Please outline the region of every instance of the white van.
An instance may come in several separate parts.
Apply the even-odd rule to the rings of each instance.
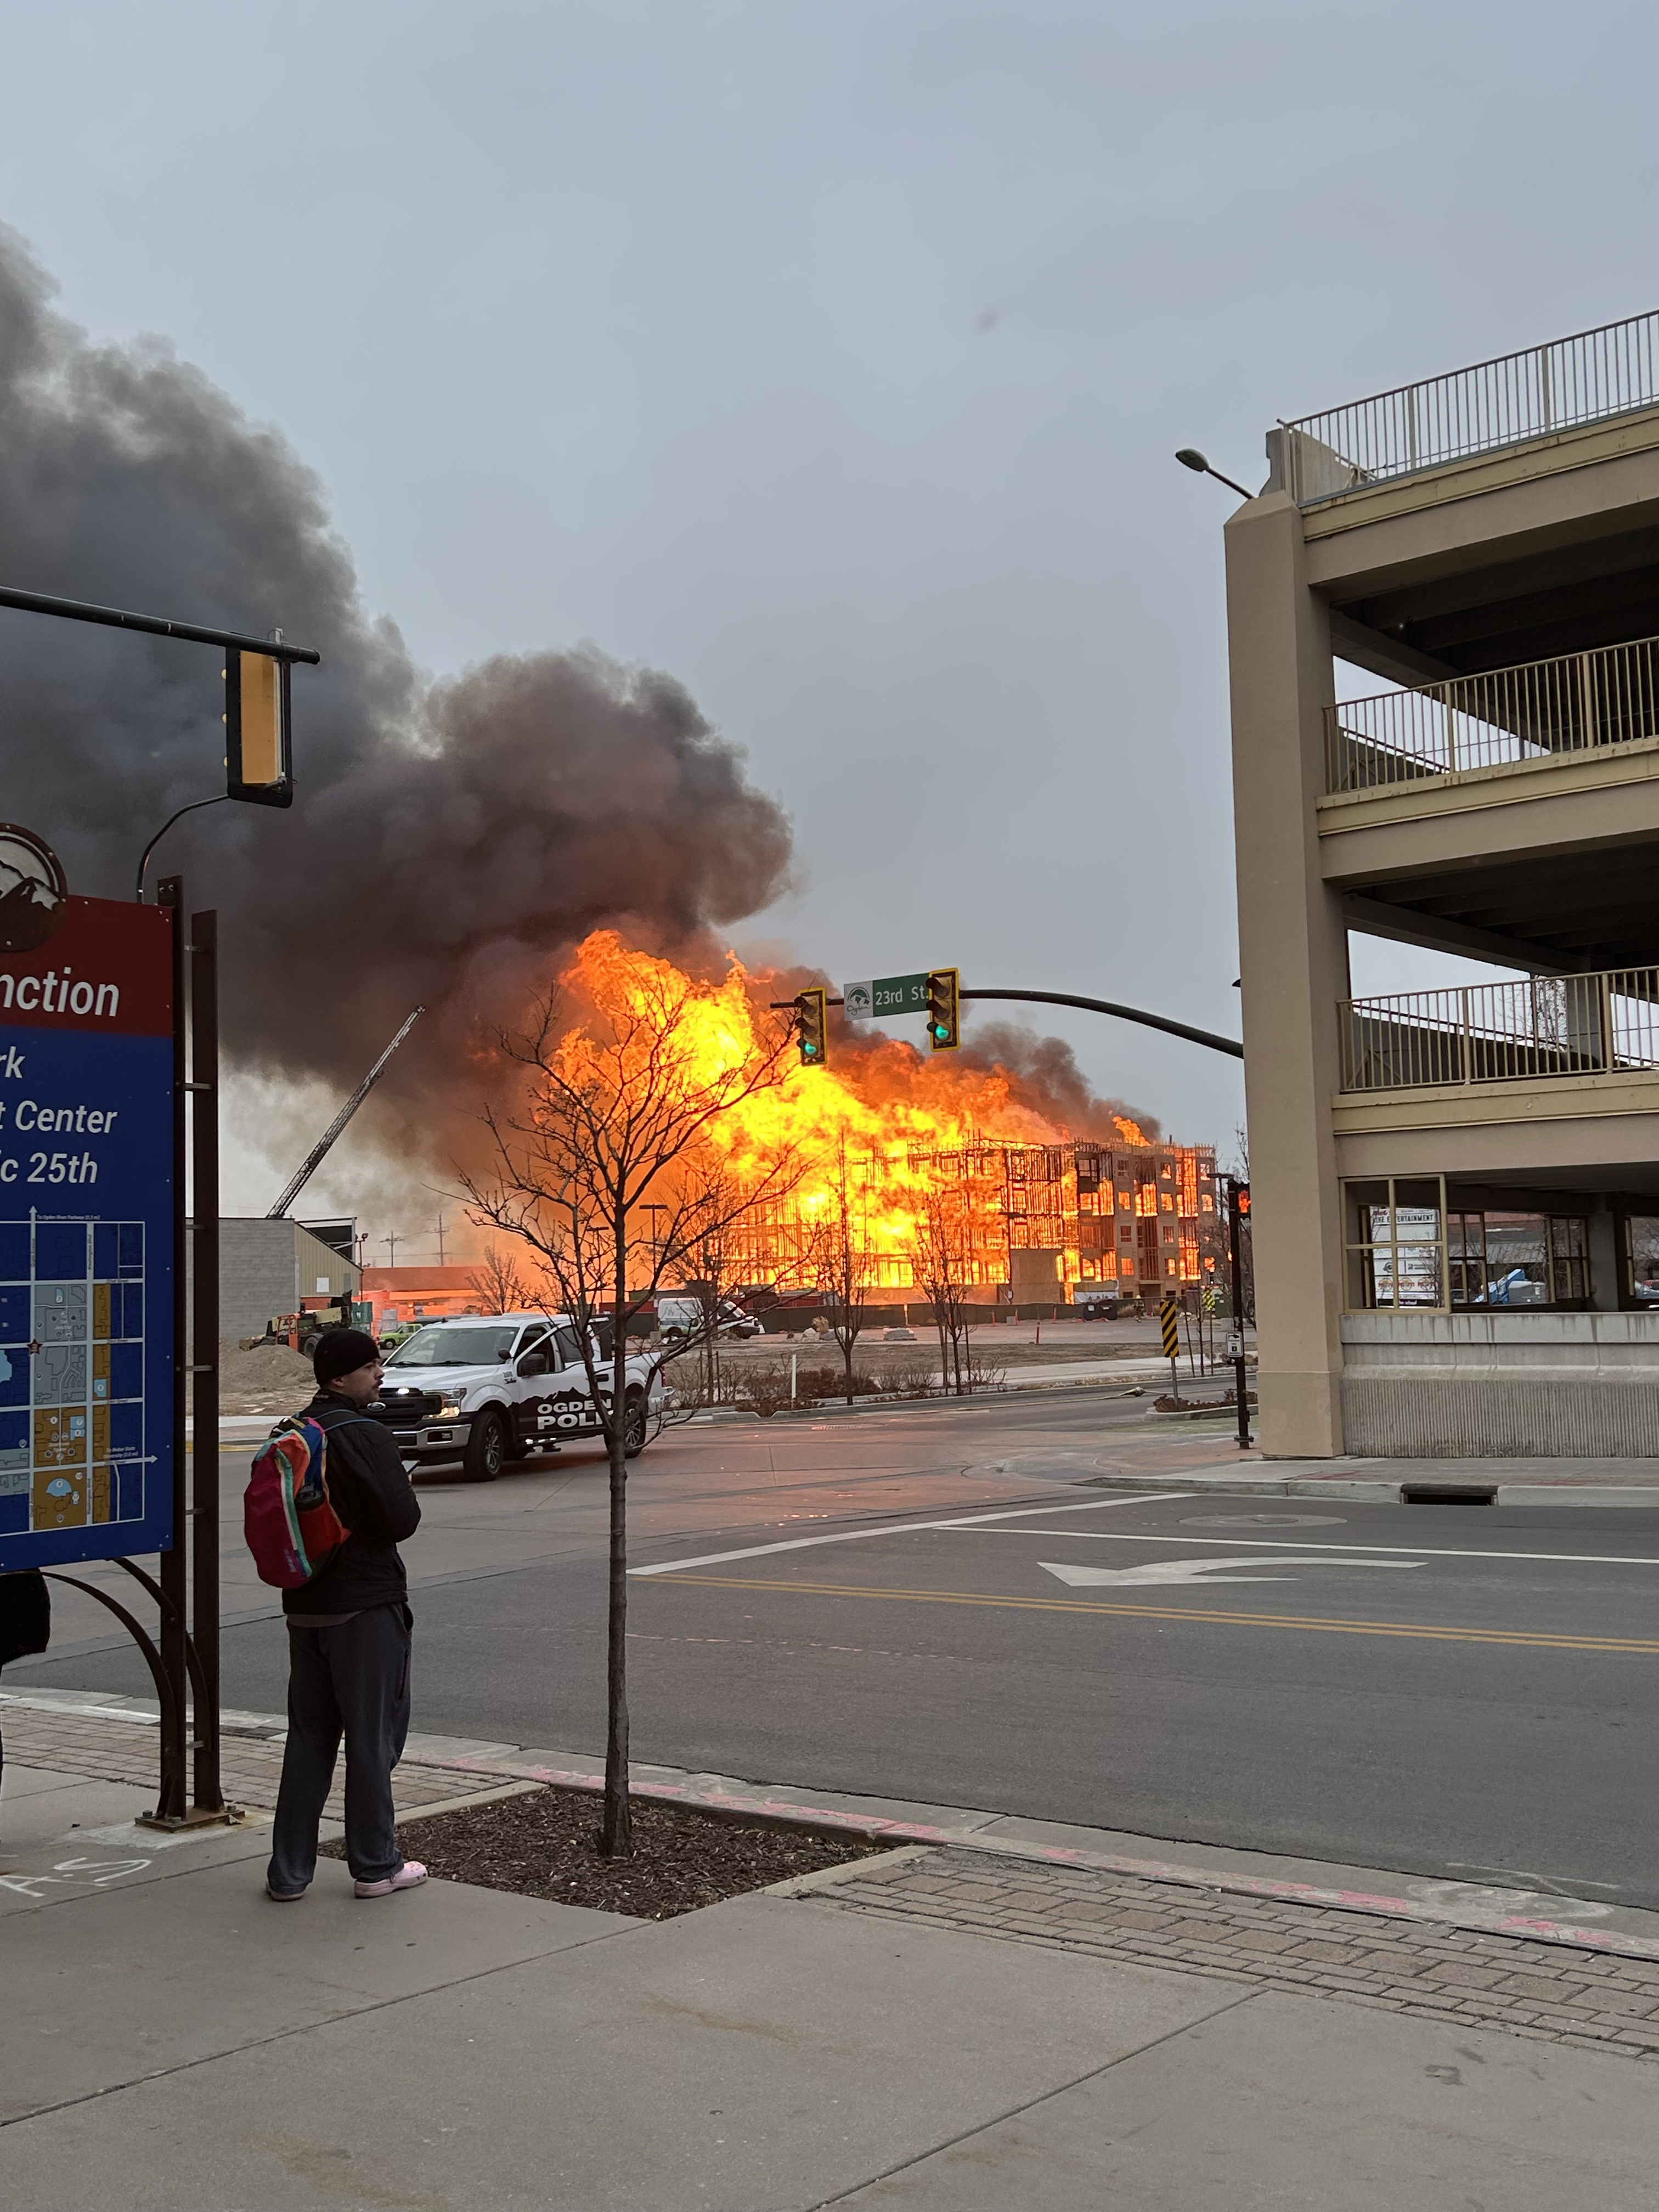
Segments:
[[[435,1321],[417,1328],[389,1355],[380,1398],[365,1410],[390,1428],[407,1463],[435,1464],[460,1459],[469,1481],[495,1480],[507,1463],[567,1438],[600,1435],[601,1426],[590,1391],[578,1332],[567,1316],[524,1312]],[[664,1401],[659,1362],[633,1354],[627,1362],[625,1451],[633,1459],[648,1442]],[[611,1362],[595,1356],[601,1395],[609,1401]]]
[[[700,1335],[705,1328],[704,1302],[695,1294],[659,1293],[653,1302],[659,1328],[665,1337]],[[715,1333],[720,1336],[753,1337],[765,1334],[763,1324],[730,1297],[721,1297],[716,1304],[714,1316]]]

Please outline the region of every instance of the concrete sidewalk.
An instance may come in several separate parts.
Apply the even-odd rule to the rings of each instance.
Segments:
[[[103,2201],[157,2212],[307,2212],[391,2205],[431,2212],[804,2212],[831,2203],[955,2212],[1074,2212],[1120,2200],[1153,2212],[1316,2206],[1325,2212],[1651,2207],[1659,2136],[1659,2070],[1638,2051],[1659,2050],[1659,1967],[1504,1937],[1029,1862],[986,1850],[913,1848],[659,1924],[445,1883],[372,1905],[353,1900],[343,1866],[327,1860],[303,1905],[272,1906],[259,1887],[267,1840],[258,1829],[137,1847],[126,1826],[143,1792],[80,1775],[8,1767],[3,1830],[9,1848],[64,1869],[56,1881],[0,1889],[0,2201],[34,2212],[77,2212]]]

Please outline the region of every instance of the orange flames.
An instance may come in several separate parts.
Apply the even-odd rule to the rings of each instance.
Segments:
[[[907,1283],[919,1209],[927,1192],[946,1184],[962,1194],[975,1220],[973,1280],[1006,1281],[1010,1243],[1007,1156],[1011,1149],[1071,1147],[1073,1133],[1017,1097],[1007,1073],[920,1052],[891,1036],[832,1034],[829,1066],[789,1066],[781,1082],[737,1103],[713,1125],[712,1141],[737,1184],[757,1183],[785,1152],[803,1169],[784,1200],[762,1204],[744,1234],[746,1263],[736,1279],[799,1283],[814,1224],[835,1209],[843,1175],[874,1283]],[[792,985],[771,975],[751,976],[733,955],[723,978],[703,981],[602,929],[584,940],[560,981],[570,1000],[605,1015],[647,1016],[653,1007],[677,1006],[673,1044],[689,1089],[760,1061],[765,1025],[787,1020],[767,1004],[792,995]],[[571,1064],[592,1048],[580,1023],[561,1041],[560,1052]],[[1116,1148],[1148,1147],[1133,1121],[1115,1117]]]

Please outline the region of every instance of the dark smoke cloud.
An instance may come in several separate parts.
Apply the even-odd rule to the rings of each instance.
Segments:
[[[394,624],[368,617],[317,480],[276,433],[252,425],[226,395],[160,342],[97,346],[51,309],[52,283],[15,234],[0,228],[0,581],[266,635],[274,622],[324,656],[294,676],[297,804],[287,813],[228,805],[179,825],[152,868],[185,867],[190,902],[218,908],[224,953],[223,1028],[228,1050],[248,1069],[349,1085],[417,1000],[431,1007],[385,1092],[416,1140],[478,1089],[468,1043],[550,976],[562,951],[599,922],[631,921],[643,941],[668,948],[763,907],[787,881],[791,831],[781,810],[746,782],[741,753],[713,732],[684,689],[666,675],[623,667],[592,650],[497,657],[435,686],[415,666]],[[0,742],[7,767],[3,815],[36,828],[61,853],[75,890],[129,897],[142,846],[174,808],[222,787],[222,665],[214,650],[0,611]]]
[[[960,1050],[963,1064],[988,1072],[999,1066],[1010,1079],[1013,1097],[1066,1127],[1078,1137],[1110,1142],[1122,1141],[1115,1119],[1119,1115],[1135,1121],[1148,1139],[1157,1141],[1163,1133],[1158,1118],[1118,1098],[1097,1097],[1077,1062],[1071,1045],[1060,1039],[1040,1036],[1012,1022],[975,1022]]]

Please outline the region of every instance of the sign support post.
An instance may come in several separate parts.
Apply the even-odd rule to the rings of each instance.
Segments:
[[[197,1662],[192,1812],[198,1817],[223,1814],[220,1765],[219,1413],[220,1251],[216,912],[208,911],[190,917],[190,963],[192,1313],[192,1464],[191,1528],[193,1643]]]
[[[173,994],[173,1088],[172,1116],[173,1260],[172,1284],[173,1391],[171,1414],[172,1541],[160,1554],[161,1662],[173,1693],[161,1714],[161,1784],[153,1824],[170,1827],[180,1823],[185,1814],[187,1691],[185,1432],[185,1425],[187,1328],[184,1261],[186,1234],[186,1148],[187,1122],[185,997],[186,977],[182,878],[170,876],[158,886],[158,902],[169,917]]]

